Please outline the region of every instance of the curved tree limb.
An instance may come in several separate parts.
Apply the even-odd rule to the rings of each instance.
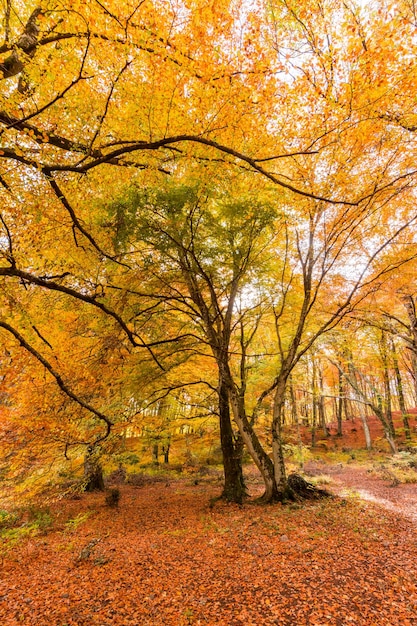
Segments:
[[[21,346],[36,358],[52,376],[55,380],[58,386],[70,399],[83,408],[105,423],[105,433],[98,439],[94,443],[94,445],[106,439],[110,434],[113,423],[110,418],[100,411],[99,411],[76,395],[63,380],[61,376],[43,355],[39,352],[30,344],[26,340],[17,330],[7,323],[0,321],[0,328],[2,328],[14,336]]]

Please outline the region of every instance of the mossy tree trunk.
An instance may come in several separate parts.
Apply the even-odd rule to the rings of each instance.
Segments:
[[[86,492],[99,491],[103,491],[105,490],[102,466],[100,462],[100,453],[98,448],[93,446],[88,446],[84,459],[84,488]]]

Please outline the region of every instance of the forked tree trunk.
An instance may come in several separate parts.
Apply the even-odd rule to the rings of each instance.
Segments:
[[[232,383],[231,377],[228,377],[229,384],[228,386],[232,411],[234,420],[239,429],[240,434],[249,454],[253,460],[260,472],[264,482],[265,492],[262,499],[267,502],[279,500],[274,477],[274,467],[273,463],[263,448],[258,438],[247,417],[244,405],[241,398],[240,399]]]
[[[397,451],[397,447],[391,432],[390,426],[387,420],[384,412],[379,405],[369,399],[364,391],[360,389],[356,379],[356,371],[352,362],[349,365],[350,376],[348,380],[356,396],[363,398],[363,400],[371,409],[381,422],[384,431],[384,435],[394,455]],[[367,422],[365,416],[361,410],[361,415],[363,414],[365,419],[363,421]]]
[[[367,450],[371,450],[372,446],[372,441],[365,408],[367,405],[371,406],[371,403],[367,400],[366,395],[359,385],[357,379],[356,371],[353,364],[352,357],[348,364],[348,371],[343,374],[349,384],[355,399],[359,408],[359,413],[364,432],[366,446]],[[339,370],[339,374],[342,374],[341,365],[336,364]],[[340,378],[339,383],[340,385]]]

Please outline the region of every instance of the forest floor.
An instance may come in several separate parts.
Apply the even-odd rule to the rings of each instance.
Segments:
[[[0,583],[0,625],[5,626],[23,625],[38,626],[186,626],[190,625],[233,626],[281,625],[286,626],[374,626],[417,625],[417,522],[413,511],[417,497],[417,485],[390,486],[361,467],[337,464],[326,466],[325,471],[333,480],[326,488],[338,493],[338,497],[298,504],[260,506],[248,503],[242,506],[218,502],[210,504],[210,498],[218,495],[221,487],[214,474],[198,478],[190,476],[175,480],[120,486],[121,498],[118,508],[107,507],[103,494],[84,494],[78,499],[64,499],[50,507],[51,524],[40,534],[29,536],[3,555]],[[250,472],[248,485],[255,496],[260,490],[259,481]],[[319,461],[307,467],[310,473],[324,473]]]
[[[313,462],[306,465],[307,472],[312,476],[325,472],[331,479],[331,485],[328,489],[342,497],[357,496],[363,500],[376,503],[382,507],[396,514],[414,521],[417,527],[417,484],[397,484],[393,475],[392,476],[387,468],[385,479],[376,477],[371,470],[365,468],[339,464],[327,466],[322,464]]]

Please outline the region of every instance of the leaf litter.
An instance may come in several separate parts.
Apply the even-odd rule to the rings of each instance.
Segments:
[[[220,502],[210,509],[209,500],[219,492],[216,486],[191,484],[185,480],[147,485],[143,487],[122,486],[119,508],[106,507],[103,494],[84,494],[80,500],[62,500],[51,508],[55,526],[46,534],[25,540],[4,556],[0,584],[0,625],[7,626],[24,624],[32,626],[180,626],[193,625],[220,626],[307,625],[404,626],[417,624],[417,534],[411,521],[368,503],[339,498],[299,505],[242,506]],[[71,526],[73,518],[82,521]]]

